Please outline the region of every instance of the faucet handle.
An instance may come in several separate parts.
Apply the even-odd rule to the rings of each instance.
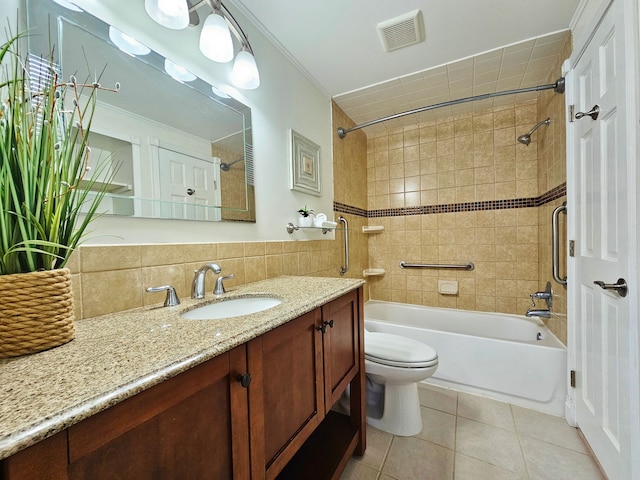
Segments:
[[[223,282],[226,279],[230,279],[235,277],[234,273],[229,275],[223,276],[219,276],[216,281],[216,286],[213,293],[216,295],[220,295],[224,293],[226,293]]]
[[[155,292],[168,291],[164,302],[165,307],[175,306],[180,304],[180,301],[177,295],[176,291],[174,287],[170,285],[164,285],[166,286],[154,287],[148,287],[145,292]]]

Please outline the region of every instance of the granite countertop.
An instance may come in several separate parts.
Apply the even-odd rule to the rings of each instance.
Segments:
[[[152,306],[76,321],[76,338],[71,342],[44,352],[17,358],[0,360],[0,459],[5,458],[117,403],[182,372],[250,340],[363,285],[364,281],[355,279],[285,276],[244,285],[218,297],[208,292],[204,300],[182,299],[181,305],[173,307]],[[204,304],[250,294],[272,295],[283,300],[280,305],[254,314],[218,320],[184,320],[179,313]]]

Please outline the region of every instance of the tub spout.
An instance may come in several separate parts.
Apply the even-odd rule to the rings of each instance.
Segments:
[[[550,318],[550,310],[540,309],[534,309],[528,308],[526,314],[527,317],[537,317]]]

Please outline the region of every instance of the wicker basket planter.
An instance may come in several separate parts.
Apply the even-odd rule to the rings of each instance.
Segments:
[[[73,322],[74,318],[71,285],[71,275],[69,269],[60,269],[17,274],[0,275],[0,358],[14,357],[43,351],[66,343],[72,340],[75,334]]]

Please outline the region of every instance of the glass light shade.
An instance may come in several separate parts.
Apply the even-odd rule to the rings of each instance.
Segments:
[[[208,58],[216,62],[225,63],[231,61],[234,55],[231,34],[228,26],[224,18],[219,14],[215,12],[207,16],[200,34],[199,47],[202,53]]]
[[[155,21],[164,27],[177,30],[186,28],[189,24],[189,9],[186,0],[145,0],[145,8],[149,16]]]
[[[110,25],[109,30],[109,38],[119,49],[126,53],[134,55],[146,55],[150,53],[150,49],[130,36],[123,33]]]
[[[193,81],[197,77],[182,66],[175,63],[165,58],[165,70],[170,76],[179,81],[184,82]]]
[[[251,53],[243,49],[237,55],[233,67],[231,78],[233,84],[239,88],[246,89],[256,89],[260,84],[259,74],[255,60]]]

